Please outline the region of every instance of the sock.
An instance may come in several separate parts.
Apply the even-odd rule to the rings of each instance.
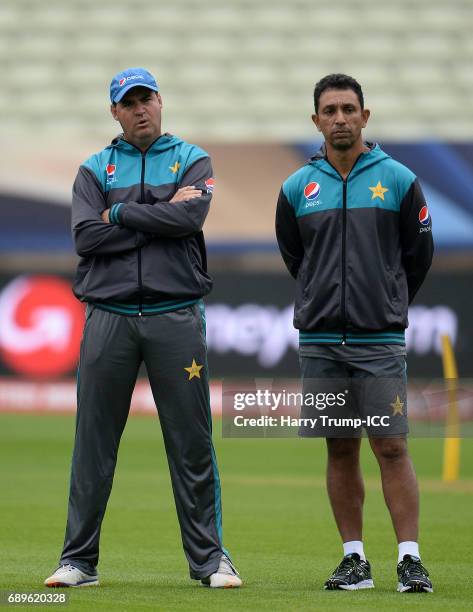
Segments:
[[[366,561],[366,558],[364,552],[363,545],[363,541],[350,541],[348,542],[344,542],[343,544],[344,556],[352,553],[356,553],[360,556],[361,560]]]
[[[399,549],[398,558],[398,563],[403,560],[405,554],[407,554],[416,557],[420,559],[419,546],[417,542],[411,541],[405,541],[398,544],[398,551]]]

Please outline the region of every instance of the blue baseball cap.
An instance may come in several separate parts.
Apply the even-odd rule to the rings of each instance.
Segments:
[[[136,67],[138,68],[129,68],[115,75],[112,80],[110,86],[110,98],[112,103],[116,103],[120,101],[127,92],[134,87],[139,86],[147,88],[157,92],[159,91],[156,81],[152,74],[144,68]]]

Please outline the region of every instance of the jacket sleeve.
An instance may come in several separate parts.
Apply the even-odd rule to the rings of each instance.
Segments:
[[[212,195],[211,190],[207,188],[205,181],[213,176],[210,158],[206,157],[199,159],[187,169],[177,187],[194,186],[202,191],[201,197],[179,202],[165,202],[159,201],[152,204],[147,204],[132,202],[114,204],[111,209],[110,218],[112,223],[118,223],[128,228],[148,232],[158,237],[166,237],[179,238],[195,234],[201,231],[209,209]]]
[[[409,304],[411,303],[422,284],[431,265],[434,249],[432,234],[432,221],[419,182],[415,179],[408,190],[401,203],[400,212],[400,229],[403,265],[406,273],[408,288]]]
[[[296,278],[304,256],[304,250],[295,214],[294,209],[287,199],[282,188],[281,188],[277,204],[276,217],[276,236],[281,254],[287,268],[292,276]]]
[[[104,222],[101,217],[101,213],[106,207],[103,191],[94,173],[85,166],[81,166],[73,186],[72,207],[72,233],[76,251],[82,257],[114,254],[134,249],[144,245],[150,239],[145,234],[133,230],[112,225]]]

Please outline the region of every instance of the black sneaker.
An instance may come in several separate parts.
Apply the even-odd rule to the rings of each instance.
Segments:
[[[422,592],[433,592],[432,584],[429,578],[429,573],[423,565],[418,557],[413,556],[406,554],[401,562],[397,565],[398,583],[397,592],[404,592],[415,593]]]
[[[354,590],[374,588],[374,584],[372,578],[370,565],[368,561],[362,561],[358,553],[352,553],[345,556],[340,564],[334,571],[330,578],[326,582],[324,586],[325,590]]]

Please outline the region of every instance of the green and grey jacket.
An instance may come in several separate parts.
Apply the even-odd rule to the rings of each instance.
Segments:
[[[296,281],[294,325],[299,329],[300,344],[404,344],[404,331],[408,324],[407,313],[408,307],[422,283],[431,264],[433,253],[433,244],[430,215],[417,178],[409,169],[394,160],[377,145],[366,143],[370,150],[360,155],[345,181],[326,158],[324,147],[303,167],[290,176],[283,184],[277,205],[276,232],[280,250],[287,268]]]
[[[203,224],[208,212],[213,189],[212,167],[208,154],[201,149],[169,134],[164,134],[155,141],[145,153],[119,137],[102,151],[92,156],[81,165],[73,189],[72,212],[72,232],[77,253],[81,256],[73,287],[74,294],[82,301],[90,302],[109,311],[130,315],[153,314],[174,310],[192,304],[211,291],[212,281],[207,272],[205,243],[202,231]],[[168,202],[179,188],[191,185],[202,190],[202,197],[176,203]],[[110,225],[104,222],[100,215],[106,208],[110,209]]]

